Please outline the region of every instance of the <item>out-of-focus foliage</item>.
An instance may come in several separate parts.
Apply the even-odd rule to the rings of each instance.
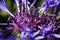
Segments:
[[[41,4],[45,1],[43,0],[37,0],[36,5],[34,6],[38,7],[36,6],[41,6]]]
[[[7,16],[6,12],[2,10],[0,10],[0,16],[4,17]]]

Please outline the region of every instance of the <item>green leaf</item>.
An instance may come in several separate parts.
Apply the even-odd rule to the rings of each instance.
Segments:
[[[3,18],[4,17],[8,15],[4,10],[0,10],[0,14]]]

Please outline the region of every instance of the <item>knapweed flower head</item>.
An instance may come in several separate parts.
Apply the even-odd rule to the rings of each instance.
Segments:
[[[30,0],[15,0],[17,8],[14,14],[14,15],[7,9],[6,5],[5,0],[0,0],[0,9],[4,10],[5,11],[9,14],[9,16],[8,20],[12,22],[13,23],[7,23],[5,24],[10,26],[3,30],[0,30],[0,34],[1,32],[0,36],[0,40],[15,40],[16,38],[20,38],[20,40],[38,40],[48,38],[45,40],[50,40],[49,37],[51,37],[60,38],[60,35],[55,32],[60,28],[60,25],[57,24],[59,24],[56,19],[56,16],[58,15],[56,15],[60,10],[57,12],[58,6],[60,6],[60,1],[58,0],[45,0],[43,4],[40,6],[36,8],[35,6],[34,6],[37,1],[38,0],[34,0],[32,4],[28,1]],[[5,37],[8,33],[12,31],[14,28],[16,31],[7,37]],[[56,12],[52,12],[54,11],[54,7],[56,6]],[[48,9],[49,12],[45,11]],[[21,34],[17,36],[18,33],[19,33]],[[2,22],[0,25],[3,25]],[[52,10],[49,9],[52,8]],[[20,8],[21,6],[21,10]],[[55,13],[56,13],[56,14],[55,15]]]

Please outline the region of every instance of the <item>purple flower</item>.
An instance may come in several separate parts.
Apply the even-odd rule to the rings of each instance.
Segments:
[[[2,0],[0,1],[0,9],[4,10],[4,11],[6,11],[7,13],[11,15],[9,16],[9,20],[12,21],[12,23],[9,23],[9,27],[6,28],[5,30],[2,30],[1,28],[0,32],[3,33],[0,35],[0,38],[1,40],[14,40],[15,38],[20,38],[21,40],[40,40],[40,39],[43,39],[46,38],[47,36],[54,36],[55,38],[60,38],[60,35],[56,34],[55,31],[56,28],[55,28],[56,26],[55,25],[57,23],[55,18],[56,15],[53,14],[52,16],[50,12],[48,15],[46,13],[47,8],[50,8],[51,7],[59,5],[60,2],[56,0],[45,0],[45,2],[41,5],[41,7],[37,7],[37,8],[35,8],[32,10],[32,8],[36,2],[37,0],[34,0],[33,3],[29,6],[30,3],[29,0],[22,0],[22,7],[20,6],[20,3],[19,2],[20,2],[20,0],[15,0],[17,6],[17,10],[16,9],[15,16],[6,8],[6,3],[4,2],[4,0]],[[16,31],[7,37],[7,38],[4,37],[8,34],[9,32],[15,29]],[[8,25],[8,23],[4,24],[4,23],[1,23],[0,25]],[[40,15],[40,13],[38,11],[41,11],[42,10],[42,13],[41,13],[42,15]],[[23,9],[20,11],[20,8],[19,7],[21,7]],[[17,36],[18,33],[20,33],[20,35],[19,36]],[[30,11],[30,9],[33,11]],[[58,26],[57,26],[57,29],[58,29]],[[37,11],[37,10],[39,10]],[[39,9],[38,9],[39,8]],[[45,13],[45,14],[44,14]],[[51,18],[52,17],[52,18]],[[5,33],[5,34],[4,33]],[[4,35],[3,35],[4,34]],[[2,36],[2,37],[1,37]]]

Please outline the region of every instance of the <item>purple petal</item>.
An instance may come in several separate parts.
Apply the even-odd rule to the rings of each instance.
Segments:
[[[20,37],[23,38],[25,33],[26,32],[21,32],[21,33]]]
[[[60,1],[58,0],[46,0],[47,4],[48,2],[49,7],[52,7],[56,5],[59,5]]]
[[[1,32],[0,37],[1,38],[2,37],[3,38],[12,30],[8,30],[6,29],[4,30],[0,30],[0,34]]]
[[[28,4],[29,4],[31,3],[27,0],[22,0],[22,12],[24,8],[25,5],[25,8],[28,8],[28,12],[30,8],[29,8]],[[26,9],[24,10],[26,11]],[[24,3],[24,6],[23,5]]]
[[[45,28],[45,31],[50,31],[51,30],[53,26],[52,22],[49,23],[47,28]]]
[[[5,11],[13,17],[15,16],[7,9],[5,5],[6,5],[4,1],[2,1],[4,0],[0,1],[0,9],[4,10]]]
[[[5,38],[1,38],[0,36],[0,40],[7,40]]]
[[[52,34],[52,36],[56,38],[60,38],[60,35],[58,34]]]
[[[22,12],[24,7],[23,8],[23,3],[26,9],[28,7],[27,6],[27,1],[29,0],[22,0]],[[25,12],[26,10],[25,8]]]
[[[31,3],[27,0],[22,0],[22,3],[26,5],[26,3],[29,4]]]
[[[36,0],[34,0],[30,7],[32,7],[36,2]]]
[[[0,23],[0,25],[7,25],[7,23]]]
[[[17,7],[18,12],[20,12],[20,8],[19,5],[20,7],[19,2],[20,0],[15,0]]]
[[[29,3],[30,4],[31,3],[27,0],[22,0],[22,5],[23,3],[25,5],[25,9]]]
[[[2,30],[0,30],[0,34],[2,32],[7,32],[12,30],[6,29]]]
[[[39,29],[37,32],[33,33],[32,37],[34,37],[41,32],[40,31]]]
[[[34,39],[38,40],[43,39],[45,37],[43,36],[39,36]]]
[[[13,25],[13,23],[0,23],[0,25],[9,25],[7,24]]]

